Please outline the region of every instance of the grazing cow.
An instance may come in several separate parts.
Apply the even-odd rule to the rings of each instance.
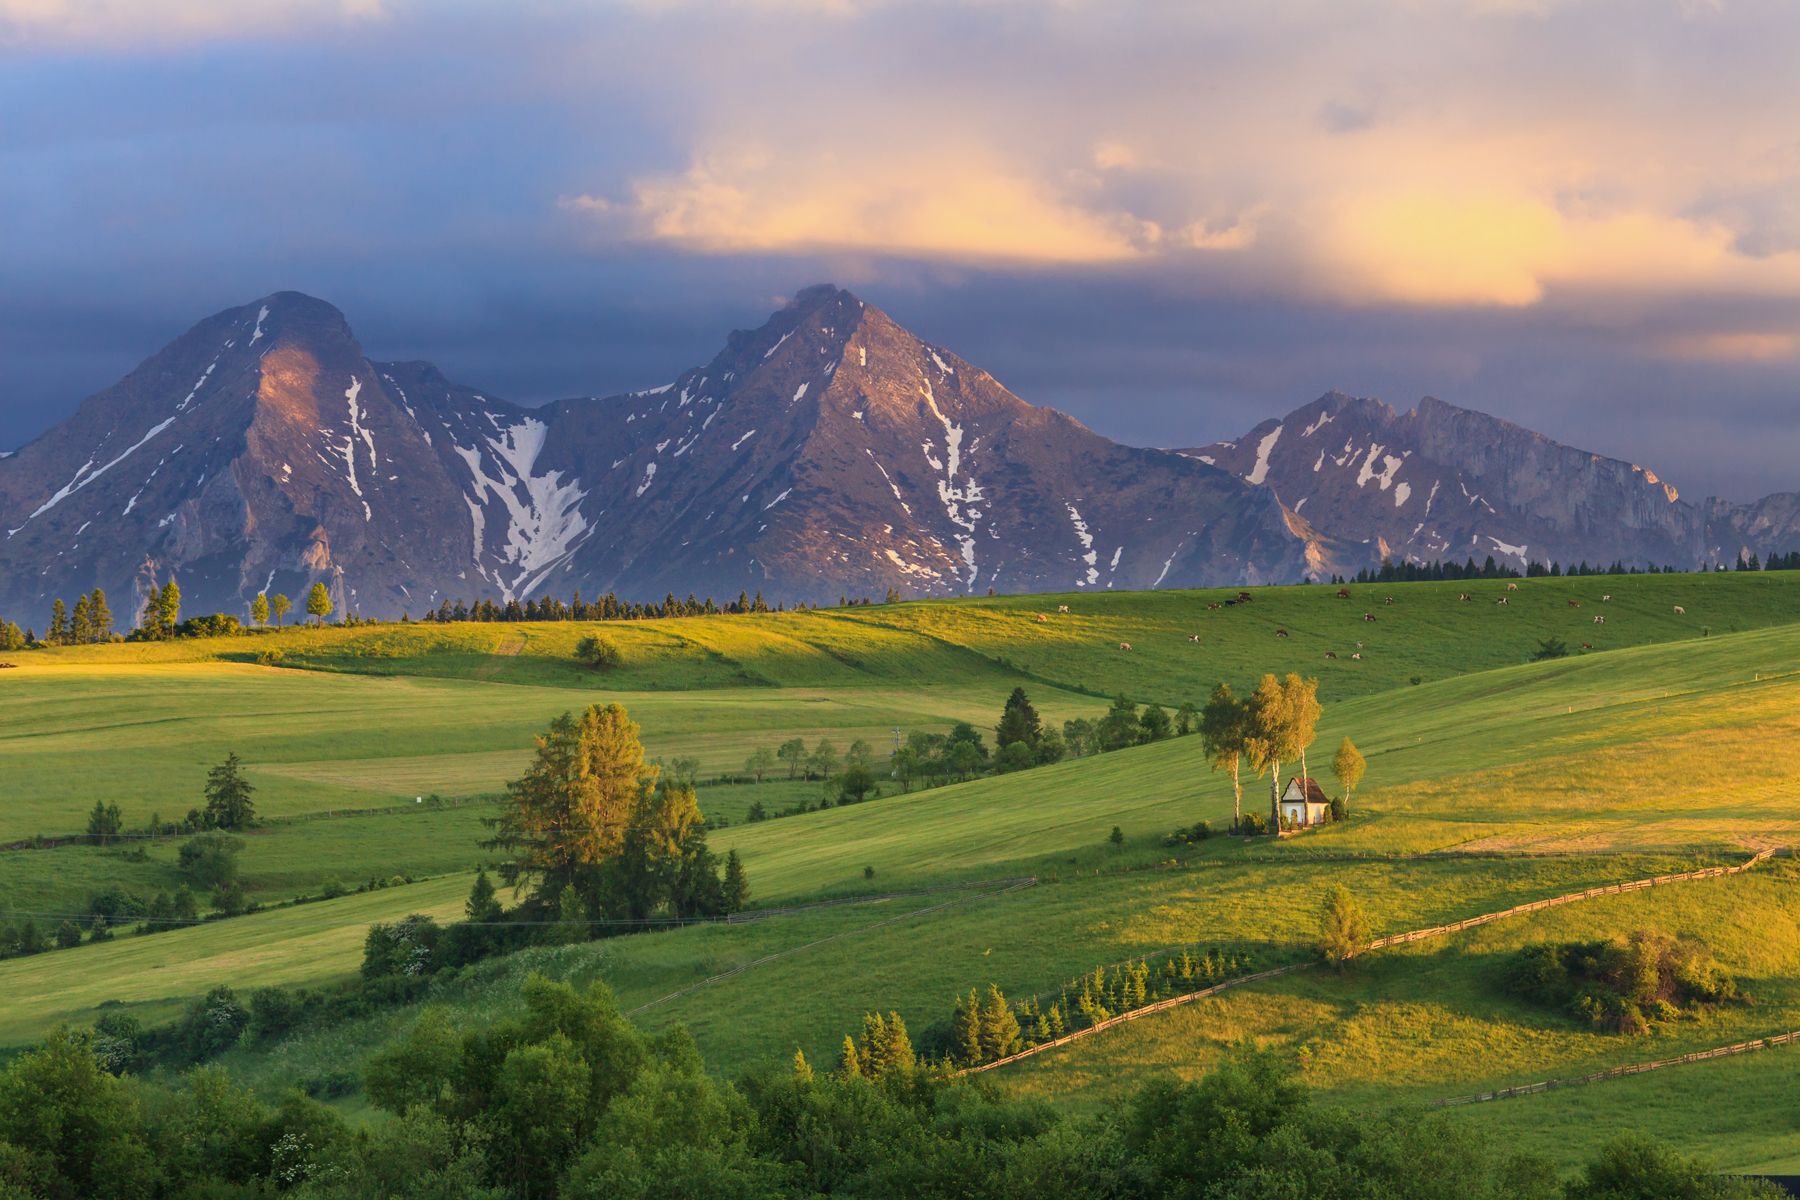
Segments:
[[[1359,661],[1363,658],[1360,652],[1354,652],[1351,656],[1351,659]]]
[[[1240,591],[1237,595],[1237,600],[1241,603],[1249,603],[1253,601],[1253,596],[1248,591]]]
[[[1602,602],[1611,602],[1612,598],[1613,598],[1611,594],[1604,594],[1601,598]]]
[[[1507,596],[1498,597],[1495,603],[1498,605],[1509,605],[1509,600]]]
[[[1673,606],[1673,610],[1676,615],[1685,615],[1686,611],[1684,607],[1679,605]]]
[[[1049,618],[1045,615],[1040,613],[1036,615],[1035,619],[1036,623],[1047,623]]]
[[[1601,625],[1605,624],[1606,618],[1602,615],[1596,615],[1593,619],[1593,623]]]
[[[1237,601],[1233,599],[1229,599],[1223,602],[1223,607],[1231,607],[1236,605]]]
[[[1507,585],[1507,591],[1511,592],[1518,591],[1518,584],[1510,581]]]
[[[1346,600],[1351,598],[1351,592],[1346,588],[1340,588],[1336,593],[1336,599]]]
[[[1288,631],[1284,628],[1279,628],[1275,631],[1275,635],[1279,638],[1287,638],[1290,636]]]
[[[1386,596],[1383,601],[1384,605],[1391,605],[1395,604],[1395,599],[1391,596]]]
[[[1574,599],[1570,599],[1566,602],[1568,607],[1573,608],[1581,607],[1581,601]]]
[[[1323,653],[1325,659],[1334,660],[1338,658],[1336,651],[1327,651]]]
[[[1066,604],[1060,604],[1058,607],[1058,612],[1062,614],[1066,614],[1070,612],[1069,606]]]
[[[1364,649],[1364,643],[1358,640],[1355,644],[1355,648],[1358,650]]]
[[[1459,601],[1468,602],[1472,600],[1472,595],[1467,592],[1461,592],[1459,595]]]
[[[1375,622],[1377,617],[1371,612],[1365,612],[1362,619],[1366,622]]]
[[[1200,635],[1196,634],[1191,634],[1188,638],[1189,643],[1198,643],[1202,640]]]
[[[1129,652],[1133,649],[1132,645],[1128,642],[1120,642],[1117,648],[1121,651]]]
[[[1592,643],[1587,642],[1583,642],[1581,645],[1581,649],[1586,650],[1590,650],[1593,648]]]

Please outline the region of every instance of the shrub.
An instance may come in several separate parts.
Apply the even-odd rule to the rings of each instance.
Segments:
[[[1504,986],[1515,995],[1542,1006],[1564,1009],[1600,1028],[1632,1035],[1648,1032],[1652,1024],[1678,1019],[1718,1004],[1746,1000],[1734,982],[1701,943],[1652,931],[1636,931],[1628,936],[1583,943],[1537,944],[1519,950],[1508,967]]]
[[[431,917],[420,914],[412,914],[392,923],[378,923],[371,926],[365,940],[365,952],[360,974],[367,980],[389,977],[424,977],[436,968],[440,929]]]
[[[240,839],[218,832],[210,832],[191,838],[181,846],[178,856],[179,868],[192,885],[203,890],[218,888],[235,880],[237,875],[237,857],[243,845]]]

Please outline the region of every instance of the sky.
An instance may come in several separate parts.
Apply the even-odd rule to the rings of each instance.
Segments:
[[[522,0],[0,0],[0,449],[28,441],[204,316],[280,289],[306,290],[342,308],[372,358],[430,358],[455,379],[525,404],[655,385],[711,357],[729,329],[752,327],[801,286],[833,280],[1014,389],[1134,445],[1190,446],[1237,435],[1335,388],[1409,407],[1427,393],[1653,469],[1692,497],[1800,490],[1800,4],[1779,0],[1267,0],[1252,4],[1138,0],[626,0],[581,5]]]

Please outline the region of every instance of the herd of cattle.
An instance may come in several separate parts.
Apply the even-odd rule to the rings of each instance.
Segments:
[[[1234,598],[1207,604],[1208,612],[1253,603],[1255,598],[1249,591],[1239,591]],[[1353,598],[1349,587],[1340,587],[1334,595],[1338,600],[1349,600]],[[1361,661],[1363,644],[1359,640],[1349,659]],[[1476,598],[1472,592],[1463,591],[1457,596],[1460,602],[1473,602]],[[1287,639],[1291,635],[1285,627],[1277,627],[1274,632],[1277,638]],[[1128,641],[1120,641],[1117,648],[1123,652],[1131,652],[1134,646]],[[1375,622],[1377,618],[1372,611],[1365,611],[1360,618],[1365,622]],[[1509,606],[1509,597],[1503,593],[1493,602],[1500,606]],[[1507,582],[1506,593],[1518,592],[1521,586],[1515,582]],[[1583,605],[1581,600],[1571,598],[1566,601],[1568,608],[1578,608]],[[1034,618],[1036,623],[1048,623],[1051,617],[1040,612]],[[1328,650],[1322,654],[1327,661],[1340,658],[1336,651]],[[1396,604],[1395,596],[1387,595],[1382,598],[1384,607]],[[1188,635],[1189,643],[1201,643],[1204,637],[1197,633]],[[1591,621],[1597,625],[1605,625],[1606,616],[1595,614]],[[1686,615],[1685,606],[1673,605],[1673,614],[1680,616]],[[1058,614],[1068,614],[1071,608],[1066,604],[1058,604]],[[1600,596],[1601,603],[1609,603],[1614,599],[1611,593]],[[1584,650],[1594,649],[1592,642],[1583,641],[1580,646]]]

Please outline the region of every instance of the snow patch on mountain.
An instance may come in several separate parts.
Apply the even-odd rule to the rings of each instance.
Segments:
[[[1064,502],[1077,538],[1083,549],[1080,559],[1086,563],[1086,579],[1077,581],[1077,586],[1092,585],[1098,581],[1097,554],[1093,549],[1093,537],[1085,521],[1077,508],[1072,503]]]
[[[929,380],[922,377],[921,392],[929,409],[942,425],[945,433],[947,463],[941,465],[927,455],[934,468],[942,470],[945,476],[938,481],[937,492],[949,520],[965,532],[954,536],[960,546],[962,557],[969,571],[965,586],[972,592],[979,574],[975,550],[975,532],[982,512],[972,504],[983,499],[984,494],[978,482],[971,476],[965,476],[966,483],[959,488],[955,481],[961,467],[963,428],[950,421],[938,405]]]
[[[492,576],[508,600],[528,595],[573,553],[590,528],[579,508],[587,494],[575,479],[565,480],[561,471],[537,472],[536,465],[546,443],[548,425],[529,416],[514,425],[500,427],[497,437],[484,439],[484,447],[453,447],[470,471],[476,490],[469,500],[479,569],[483,544],[485,499],[499,503],[508,520],[505,543],[498,552],[502,564],[511,568],[510,574],[497,566]],[[648,465],[648,474],[654,474],[654,464]],[[485,469],[491,461],[494,474]]]
[[[270,314],[270,309],[266,304],[260,307],[252,337],[247,345],[252,346],[263,336],[263,323]]]
[[[1263,438],[1259,444],[1256,461],[1250,473],[1245,476],[1245,481],[1253,485],[1261,485],[1268,476],[1270,455],[1283,430],[1283,426],[1278,425],[1274,430]]]

